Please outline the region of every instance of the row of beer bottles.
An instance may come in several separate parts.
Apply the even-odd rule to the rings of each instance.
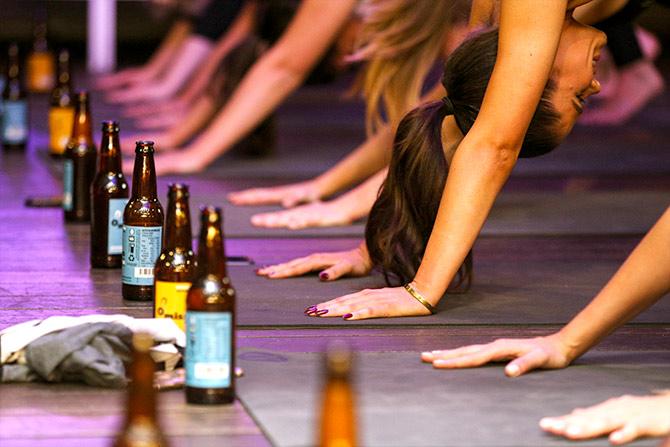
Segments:
[[[74,108],[72,102],[72,90],[70,70],[70,58],[69,53],[65,48],[58,53],[57,75],[54,77],[54,63],[52,55],[43,51],[37,51],[37,46],[28,59],[28,90],[34,92],[46,92],[51,91],[49,114],[49,154],[58,156],[62,155],[69,140],[74,116]],[[5,150],[24,150],[29,136],[29,117],[27,96],[23,81],[18,44],[11,43],[8,50],[8,57],[4,82],[2,89],[2,116],[0,120],[0,139]]]
[[[149,351],[153,344],[152,336],[145,333],[138,333],[133,336],[132,362],[130,366],[130,381],[127,394],[125,419],[114,443],[114,447],[167,446],[167,441],[161,430],[157,415],[157,398],[153,383],[155,365],[151,358]],[[319,422],[314,444],[323,447],[354,447],[358,444],[357,421],[355,407],[352,374],[352,354],[340,346],[329,350],[325,356],[323,375],[324,379]]]

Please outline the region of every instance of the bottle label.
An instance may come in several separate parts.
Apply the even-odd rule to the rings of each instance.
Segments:
[[[231,312],[216,312],[186,311],[186,350],[184,359],[186,376],[185,381],[187,386],[202,388],[226,388],[231,386],[231,370],[233,333],[233,321]]]
[[[7,144],[20,144],[26,142],[28,134],[28,109],[26,100],[6,100],[3,105],[2,134],[2,141]]]
[[[51,107],[49,111],[49,130],[50,134],[49,145],[50,153],[59,155],[64,153],[66,147],[71,135],[74,119],[74,107]]]
[[[55,67],[54,60],[50,53],[46,52],[38,52],[30,55],[27,62],[28,82],[28,88],[32,91],[43,92],[51,90],[53,88],[55,81]]]
[[[191,285],[191,282],[174,282],[155,280],[155,306],[154,318],[172,318],[183,331],[185,328],[184,318],[186,310],[186,298]]]
[[[110,255],[117,255],[122,253],[123,249],[123,216],[125,207],[128,201],[128,198],[112,198],[109,200],[108,211],[108,236],[107,253]]]
[[[135,285],[148,286],[153,285],[154,279],[154,268],[155,262],[159,255],[161,250],[162,226],[157,226],[147,227],[124,225],[123,231],[122,274],[122,283],[130,285]]]
[[[63,166],[63,209],[66,211],[71,211],[73,207],[73,194],[74,172],[74,164],[72,160],[66,159]]]

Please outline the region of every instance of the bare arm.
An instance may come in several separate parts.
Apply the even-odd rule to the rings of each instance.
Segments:
[[[192,167],[201,169],[209,164],[218,156],[229,149],[263,120],[291,93],[299,86],[333,41],[343,25],[349,18],[355,4],[355,0],[345,0],[334,2],[322,2],[318,0],[304,0],[290,25],[280,40],[252,68],[242,81],[231,98],[206,131],[180,154],[183,159],[192,158],[198,161]],[[159,174],[179,170],[182,160],[178,160],[174,157],[168,160],[159,158],[155,161]]]
[[[499,38],[498,57],[477,120],[457,149],[453,158],[434,227],[422,262],[415,278],[415,283],[433,305],[439,301],[473,244],[498,194],[515,164],[528,125],[549,76],[557,48],[566,11],[567,1],[544,2],[542,8],[538,8],[535,0],[517,0],[513,2],[502,2]]]

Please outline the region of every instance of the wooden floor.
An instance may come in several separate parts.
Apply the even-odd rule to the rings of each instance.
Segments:
[[[0,220],[3,224],[0,239],[0,329],[26,320],[54,315],[78,315],[90,313],[123,313],[138,317],[150,317],[149,305],[124,302],[111,285],[121,280],[119,271],[93,271],[88,266],[88,228],[84,225],[64,225],[59,209],[26,208],[23,204],[25,197],[59,195],[61,187],[57,167],[43,154],[45,99],[39,97],[33,104],[34,139],[27,153],[0,153]],[[20,446],[109,445],[122,417],[123,391],[101,390],[73,384],[3,384],[0,388],[0,446]],[[345,338],[356,350],[372,352],[429,350],[489,341],[497,337],[538,336],[557,329],[557,325],[491,325],[378,327],[372,322],[366,327],[327,328],[257,326],[238,330],[239,347],[295,352],[319,352],[328,340]],[[163,425],[172,445],[190,445],[265,446],[271,443],[241,404],[213,409],[186,405],[181,391],[161,392],[160,411]],[[489,237],[480,240],[483,256],[489,262],[509,262],[519,258],[541,261],[582,257],[595,264],[603,259],[621,261],[640,238],[639,233],[619,236]],[[589,175],[582,167],[574,176],[567,172],[551,176],[531,174],[513,177],[510,184],[517,189],[563,191],[574,189],[670,191],[668,172],[618,174],[598,172]],[[227,240],[228,255],[249,255],[258,265],[273,263],[312,252],[339,249],[355,243],[355,238],[324,238],[278,239],[246,238]],[[670,347],[670,315],[667,324],[641,324],[625,326],[596,348],[603,351],[652,351]],[[299,134],[303,128],[301,107],[313,106],[323,99],[312,92],[293,100],[280,116],[286,133],[281,135],[284,145],[298,145],[309,148],[314,142]],[[268,179],[240,174],[233,178],[219,178],[213,173],[200,177],[188,176],[187,182],[209,188],[210,194]],[[348,117],[346,107],[340,118],[344,127],[354,128],[344,138],[356,142],[362,137],[361,116]],[[580,248],[584,237],[588,237],[594,250],[585,254]],[[328,131],[335,138],[339,128],[334,125]],[[498,248],[511,246],[515,250],[502,252]],[[266,160],[259,162],[267,170],[271,169]],[[667,147],[657,152],[667,157]],[[98,103],[99,110],[111,110]],[[281,165],[275,172],[281,177]],[[278,164],[287,162],[280,156]]]

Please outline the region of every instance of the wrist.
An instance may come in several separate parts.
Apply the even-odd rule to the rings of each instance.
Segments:
[[[587,351],[588,347],[585,348],[583,343],[579,342],[576,338],[572,337],[566,327],[565,327],[555,333],[550,335],[549,338],[555,340],[560,350],[567,360],[568,364],[573,362],[577,358]]]
[[[443,295],[444,291],[441,292],[433,286],[431,286],[429,282],[424,282],[417,276],[409,283],[431,306],[437,306]]]

